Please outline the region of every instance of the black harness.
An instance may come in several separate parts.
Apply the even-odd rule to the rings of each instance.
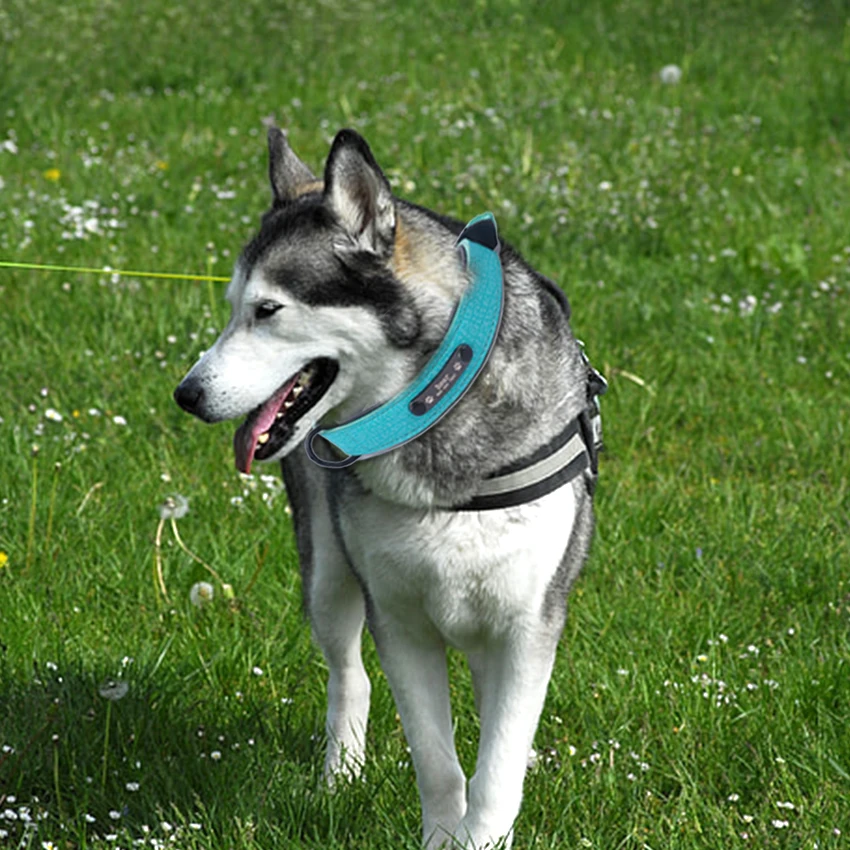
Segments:
[[[589,487],[593,489],[598,471],[598,456],[603,447],[601,416],[598,398],[607,391],[607,383],[601,374],[591,366],[582,350],[587,371],[587,406],[558,435],[531,455],[509,464],[482,481],[475,495],[468,502],[446,509],[453,511],[480,511],[513,507],[539,499],[565,485],[587,470],[589,471]]]

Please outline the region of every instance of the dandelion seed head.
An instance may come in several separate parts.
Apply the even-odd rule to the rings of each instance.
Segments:
[[[123,680],[108,679],[99,686],[98,692],[101,697],[110,701],[117,701],[123,698],[127,693],[129,689],[128,683]]]
[[[659,77],[663,85],[676,85],[681,81],[682,75],[682,70],[677,64],[670,64],[663,66],[659,73]]]
[[[213,585],[204,581],[194,583],[190,590],[190,601],[196,607],[200,607],[212,601],[214,597],[214,589]]]
[[[174,494],[166,497],[159,507],[160,519],[182,519],[189,511],[189,503],[188,499],[180,494]]]

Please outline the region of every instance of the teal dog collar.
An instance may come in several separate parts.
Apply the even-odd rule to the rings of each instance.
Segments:
[[[491,213],[484,213],[471,220],[458,237],[457,245],[473,279],[460,300],[444,339],[425,367],[410,385],[385,403],[342,424],[330,428],[316,427],[306,436],[305,447],[309,458],[320,466],[333,469],[346,467],[357,461],[386,453],[417,438],[443,418],[468,390],[487,362],[500,326],[504,303],[503,276],[499,255],[500,247],[495,219]],[[340,460],[327,460],[318,456],[313,443],[319,436],[347,456]]]

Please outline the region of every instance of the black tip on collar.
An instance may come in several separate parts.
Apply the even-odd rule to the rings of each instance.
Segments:
[[[465,239],[474,242],[494,251],[498,250],[499,246],[498,234],[494,219],[490,215],[472,223],[468,224],[463,230],[458,237],[458,241]]]

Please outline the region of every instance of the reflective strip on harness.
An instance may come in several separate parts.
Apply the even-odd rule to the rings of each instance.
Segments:
[[[599,410],[594,398],[591,406],[568,425],[555,441],[555,445],[546,456],[521,468],[482,481],[475,495],[466,503],[449,509],[455,511],[474,511],[499,509],[517,506],[543,497],[565,485],[589,468],[595,474],[595,458],[602,445],[594,440],[591,447],[586,442],[585,430],[582,426],[582,418],[586,416],[593,420],[599,418]]]

